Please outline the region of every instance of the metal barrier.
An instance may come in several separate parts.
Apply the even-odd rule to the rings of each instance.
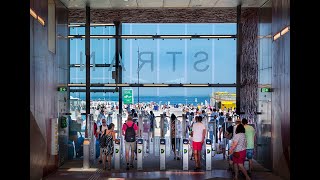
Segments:
[[[89,123],[88,124],[88,138],[90,142],[89,151],[90,155],[89,156],[90,165],[93,166],[91,165],[95,164],[96,158],[96,148],[95,143],[96,145],[96,139],[94,135],[94,123],[93,114],[88,114]]]

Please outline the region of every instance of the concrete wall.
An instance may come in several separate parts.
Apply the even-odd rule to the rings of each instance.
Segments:
[[[272,137],[273,159],[273,168],[274,172],[286,178],[286,179],[290,179],[290,108],[290,31],[275,41],[272,42],[272,88],[275,90],[272,93]],[[279,0],[281,1],[272,0],[272,36],[290,24],[290,0]]]
[[[68,40],[63,38],[56,38],[56,52],[54,53],[48,51],[48,1],[40,0],[30,0],[30,7],[45,20],[46,24],[44,27],[35,19],[30,14],[30,179],[40,179],[56,170],[59,164],[59,157],[50,154],[51,132],[50,119],[59,117],[62,112],[67,112],[68,108],[67,97],[67,93],[63,94],[59,94],[57,91],[58,83],[68,83],[68,70],[67,66],[68,58]],[[59,34],[65,37],[68,35],[67,22],[67,9],[59,3],[61,1],[56,1],[57,5],[56,10],[56,25],[57,35]]]
[[[119,21],[125,23],[211,23],[224,22],[235,23],[237,14],[236,13],[236,8],[199,8],[195,9],[185,8],[168,8],[164,9],[91,9],[91,23],[111,23],[114,21]],[[85,23],[85,9],[69,9],[69,22],[77,23]]]

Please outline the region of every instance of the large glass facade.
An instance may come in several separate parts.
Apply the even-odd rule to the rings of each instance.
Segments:
[[[127,39],[123,38],[121,41],[122,47],[121,51],[122,56],[119,55],[120,63],[122,67],[122,83],[132,84],[137,83],[142,84],[147,83],[180,84],[231,84],[236,85],[236,39],[230,38],[212,38],[164,39],[158,38],[143,39],[139,38],[133,39]],[[123,23],[121,35],[236,35],[236,23],[198,24],[179,24],[175,23],[159,24],[145,24]],[[116,57],[116,38],[91,38],[90,43],[90,83],[116,83],[112,73],[115,69]],[[134,98],[140,101],[151,100],[143,96],[151,96],[158,101],[166,102],[165,97],[176,96],[185,99],[197,96],[209,98],[209,95],[218,91],[219,87],[201,88],[187,88],[157,87],[155,88],[134,88]],[[70,38],[70,83],[81,83],[85,84],[86,80],[85,55],[85,39],[84,38]],[[118,92],[110,92],[116,89],[113,87],[91,87],[91,100],[101,99],[106,100],[118,98]],[[97,26],[90,29],[92,35],[115,35],[115,26]],[[70,35],[85,35],[85,27],[70,27]],[[78,94],[79,98],[84,100],[85,93],[84,88],[73,88],[71,90],[71,96]],[[224,90],[235,94],[235,88],[225,88]],[[77,89],[82,89],[81,92],[75,92]]]
[[[165,83],[169,84],[190,83],[212,83],[229,84],[236,83],[236,43],[235,39],[194,39],[122,39],[122,58],[124,66],[123,73],[123,82],[128,83]],[[123,24],[123,34],[129,35],[144,34],[153,35],[157,34],[166,35],[215,35],[220,34],[235,35],[236,24],[145,24]]]
[[[117,115],[121,114],[123,124],[132,109],[144,113],[152,110],[156,116],[155,121],[154,136],[160,136],[160,114],[166,113],[167,118],[173,113],[181,120],[183,113],[203,108],[210,114],[210,108],[216,107],[228,112],[235,109],[236,79],[236,38],[199,38],[200,35],[236,35],[236,23],[202,24],[178,24],[174,23],[160,24],[138,24],[122,23],[120,35],[152,35],[152,38],[133,38],[123,37],[118,41],[115,26],[96,26],[90,28],[90,84],[90,104],[86,104],[86,65],[85,42],[85,27],[70,27],[70,83],[74,85],[70,87],[70,108],[72,123],[72,129],[81,125],[80,133],[84,136],[86,125],[86,114],[92,114],[97,125],[101,125],[102,118],[110,119],[107,121],[115,124],[115,130],[119,130],[121,124]],[[191,36],[186,38],[159,38],[158,35],[185,36]],[[116,76],[116,62],[117,58],[122,71]],[[170,129],[164,128],[168,130],[163,134],[167,139],[170,135]],[[153,87],[152,83],[159,85],[165,85],[165,87]],[[201,87],[189,87],[194,84],[205,85]],[[132,90],[132,100],[127,98],[131,95],[128,90]],[[119,42],[120,49],[116,49],[116,42]],[[115,84],[116,78],[120,78],[119,84]],[[178,84],[184,87],[171,87]],[[90,105],[90,112],[85,111]],[[144,85],[151,85],[149,88]],[[138,87],[133,87],[139,83]],[[169,153],[171,148],[167,148]],[[123,94],[120,96],[121,89]]]

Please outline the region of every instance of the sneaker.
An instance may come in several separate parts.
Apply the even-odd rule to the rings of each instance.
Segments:
[[[129,166],[127,164],[126,170],[129,170]]]
[[[180,160],[180,157],[177,157],[177,160]]]

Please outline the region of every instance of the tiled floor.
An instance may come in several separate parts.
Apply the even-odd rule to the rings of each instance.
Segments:
[[[213,165],[212,163],[213,171],[207,171],[203,170],[199,172],[193,171],[194,165],[194,161],[190,161],[189,167],[190,171],[182,171],[182,166],[181,161],[174,160],[171,157],[167,158],[167,171],[159,171],[159,162],[158,158],[152,157],[146,158],[143,165],[144,169],[143,171],[137,171],[135,168],[128,171],[125,170],[124,165],[122,169],[118,171],[114,170],[102,170],[102,164],[96,164],[91,168],[87,170],[82,170],[82,161],[78,160],[70,161],[65,164],[59,168],[57,172],[43,179],[50,180],[70,180],[74,179],[93,180],[125,180],[148,179],[159,179],[182,180],[200,180],[205,179],[220,180],[232,179],[231,173],[227,169],[228,165],[226,160],[222,160],[222,155],[216,155],[213,159]],[[284,180],[279,177],[273,174],[255,162],[254,165],[254,170],[252,174],[252,180]]]

